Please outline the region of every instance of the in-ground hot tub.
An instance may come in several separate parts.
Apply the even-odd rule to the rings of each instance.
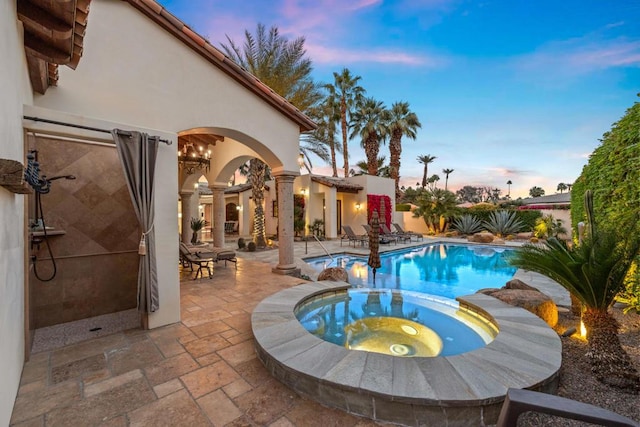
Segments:
[[[436,333],[444,345],[438,355],[394,354],[393,344],[407,345],[402,342],[402,325],[411,334],[416,327],[408,322],[391,327],[392,340],[378,347],[388,347],[389,352],[357,351],[319,338],[304,328],[294,313],[306,306],[322,306],[319,301],[333,301],[341,295],[347,294],[348,284],[336,282],[314,282],[281,291],[263,300],[252,313],[252,325],[259,357],[274,376],[297,391],[323,404],[373,419],[409,425],[477,426],[495,423],[507,389],[511,387],[550,391],[556,388],[561,360],[561,345],[557,334],[540,319],[527,311],[507,305],[489,296],[478,294],[458,298],[459,307],[471,317],[489,323],[496,332],[494,339],[476,349],[456,354],[442,355],[447,335]],[[366,323],[353,325],[351,316],[347,325],[335,324],[333,333],[349,334],[349,325],[353,331],[372,327]],[[374,314],[368,319],[391,318],[414,322],[415,318],[392,316],[381,305],[382,312],[362,310]],[[395,347],[397,353],[410,353],[411,349]],[[418,325],[433,329],[418,316]],[[425,352],[438,351],[437,345]],[[330,317],[332,304],[328,303]],[[400,294],[410,299],[410,294]]]
[[[354,350],[361,350],[403,357],[423,357],[448,356],[465,353],[484,346],[493,340],[499,331],[492,320],[475,311],[467,309],[456,301],[415,292],[385,289],[351,288],[312,297],[297,305],[295,311],[296,316],[307,331],[324,340]]]

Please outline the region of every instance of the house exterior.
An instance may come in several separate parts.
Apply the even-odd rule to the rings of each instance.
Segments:
[[[54,315],[59,322],[88,315],[87,305],[105,312],[116,309],[113,301],[102,298],[83,303],[84,291],[76,286],[81,276],[100,289],[116,282],[128,282],[129,270],[110,269],[104,266],[136,265],[136,238],[140,231],[132,221],[131,205],[121,187],[122,171],[114,167],[115,149],[108,131],[114,128],[147,133],[171,143],[159,145],[155,178],[155,231],[160,309],[143,315],[146,327],[154,328],[180,320],[176,200],[192,198],[195,183],[204,174],[213,193],[214,242],[224,244],[224,192],[227,180],[238,165],[255,156],[269,164],[278,183],[280,211],[292,210],[294,178],[300,174],[297,161],[299,132],[315,127],[312,121],[218,51],[153,0],[73,0],[62,2],[39,0],[0,1],[0,56],[0,160],[26,162],[27,151],[35,147],[43,153],[42,172],[76,175],[75,181],[57,181],[43,201],[56,227],[66,227],[51,242],[54,249],[65,251],[59,266],[65,273],[56,278],[56,286],[44,287],[33,275],[30,225],[32,198],[0,187],[0,334],[0,425],[8,425],[21,374],[36,323]],[[178,168],[177,149],[189,138],[203,138],[213,151],[210,170],[191,174]],[[280,259],[273,271],[285,274],[293,270],[293,225],[285,222],[280,227]],[[128,289],[118,294],[127,300]]]
[[[526,198],[521,200],[522,204],[518,209],[528,209],[539,210],[543,216],[551,215],[553,218],[561,220],[563,225],[567,230],[566,238],[570,239],[572,234],[571,211],[570,212],[571,200],[571,192],[563,193],[531,198]]]

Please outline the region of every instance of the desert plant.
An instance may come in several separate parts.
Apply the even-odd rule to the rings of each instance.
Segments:
[[[468,235],[473,234],[479,232],[483,230],[483,225],[481,221],[475,216],[470,214],[465,214],[460,217],[455,219],[453,222],[453,228],[457,230],[462,234]]]
[[[324,236],[324,221],[320,219],[315,219],[313,223],[312,224],[308,226],[310,232],[317,237],[321,237]]]
[[[246,242],[244,238],[239,238],[237,242],[239,250],[240,249],[244,249],[246,246]]]
[[[567,230],[562,224],[562,220],[554,218],[552,215],[546,215],[536,220],[536,224],[534,228],[534,235],[539,238],[557,237],[561,234],[566,234]]]
[[[516,216],[515,212],[511,212],[503,210],[491,212],[489,219],[483,223],[484,227],[489,231],[499,236],[511,234],[519,232],[523,227],[522,223]]]
[[[207,221],[203,219],[192,217],[190,221],[190,228],[191,228],[193,232],[191,240],[191,244],[196,244],[198,240],[198,232],[208,225],[208,221]]]
[[[256,251],[256,243],[254,241],[250,241],[247,245],[247,250],[248,252],[252,252]]]
[[[542,274],[554,280],[564,287],[581,302],[584,308],[582,319],[587,329],[587,337],[589,348],[588,356],[591,360],[593,373],[602,382],[637,393],[640,389],[640,378],[628,355],[621,346],[618,336],[618,324],[609,309],[618,293],[624,288],[626,279],[640,250],[640,236],[636,233],[622,233],[616,229],[597,229],[594,219],[592,197],[589,190],[585,195],[585,209],[588,219],[586,236],[581,244],[570,246],[565,242],[552,237],[541,245],[526,245],[508,259],[512,265]]]

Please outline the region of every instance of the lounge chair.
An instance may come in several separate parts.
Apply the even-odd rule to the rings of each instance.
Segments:
[[[382,244],[387,244],[393,241],[396,245],[398,240],[395,236],[386,235],[383,233],[379,232],[379,242]],[[371,231],[371,226],[367,224],[362,225],[365,230],[367,235],[370,235]]]
[[[419,240],[423,240],[424,236],[422,234],[410,231],[406,231],[397,223],[393,223],[393,225],[399,235],[400,234],[407,235],[411,237],[416,237],[416,241]]]
[[[406,234],[395,233],[390,230],[384,223],[381,223],[380,226],[382,230],[382,236],[389,238],[395,238],[397,242],[401,240],[405,242],[409,241],[411,241],[411,236],[410,236]]]
[[[203,269],[206,269],[209,275],[209,278],[212,278],[212,264],[215,260],[215,254],[211,253],[192,252],[185,244],[181,242],[179,246],[181,261],[185,267],[189,266],[193,272],[193,264],[198,267],[195,275],[194,280],[199,277],[203,277]]]
[[[360,243],[362,247],[366,243],[368,244],[368,235],[356,235],[350,226],[346,225],[343,225],[342,228],[346,234],[341,237],[341,244],[342,246],[342,240],[348,239],[350,245],[353,241],[354,247],[355,247],[356,242]]]
[[[518,418],[522,413],[531,411],[549,414],[568,419],[578,420],[605,426],[621,426],[636,427],[640,425],[633,420],[605,409],[588,404],[553,395],[527,390],[509,388],[497,422],[496,427],[509,427],[517,425]]]

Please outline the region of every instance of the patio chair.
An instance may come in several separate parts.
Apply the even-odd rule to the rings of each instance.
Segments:
[[[406,231],[397,223],[393,223],[393,225],[399,235],[400,234],[407,235],[411,237],[416,237],[416,241],[419,240],[423,240],[424,236],[422,234],[410,231]]]
[[[396,245],[398,240],[393,236],[384,235],[383,233],[379,232],[379,240],[380,244],[388,244],[392,242]],[[371,231],[372,230],[370,225],[366,224],[362,224],[362,225],[365,230],[367,235],[370,235]]]
[[[346,234],[341,238],[341,246],[342,244],[342,240],[346,238],[349,240],[349,244],[353,243],[355,248],[356,241],[357,242],[364,246],[366,242],[368,244],[368,235],[356,235],[350,226],[346,225],[343,225],[342,228]]]
[[[181,242],[179,246],[181,261],[186,268],[187,264],[193,272],[193,264],[198,267],[195,275],[194,280],[199,277],[203,277],[203,269],[206,269],[209,275],[209,278],[212,278],[212,264],[215,260],[215,254],[211,253],[191,252],[189,248],[185,244]]]
[[[638,423],[633,420],[602,408],[592,405],[549,394],[527,390],[510,388],[507,392],[497,423],[495,427],[507,427],[516,426],[518,418],[522,413],[530,411],[551,414],[562,418],[578,420],[605,426],[638,427]]]
[[[233,262],[237,271],[237,260],[236,253],[234,250],[226,248],[213,247],[210,249],[210,253],[215,254],[214,262],[223,261],[225,262],[225,268],[227,263],[228,262]],[[209,252],[209,249],[206,250]]]
[[[392,237],[396,239],[396,241],[400,241],[401,240],[405,242],[409,241],[410,243],[411,239],[411,236],[407,235],[407,234],[395,233],[390,230],[385,223],[381,223],[380,226],[382,230],[382,236],[387,237]]]

